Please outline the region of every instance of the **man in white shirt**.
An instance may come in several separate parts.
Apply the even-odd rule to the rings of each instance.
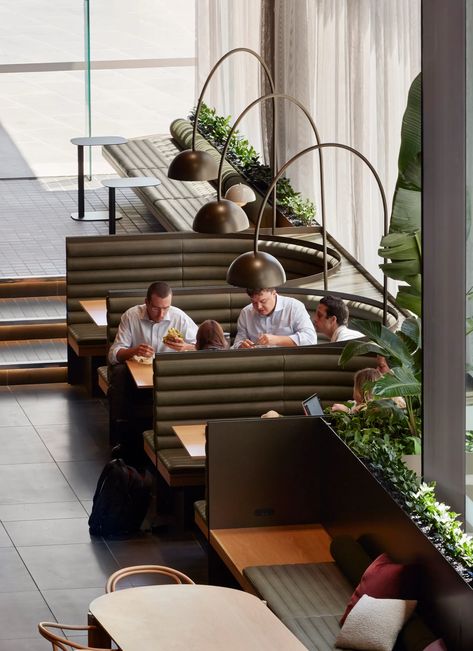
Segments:
[[[358,331],[349,329],[347,326],[349,315],[348,308],[342,299],[332,296],[326,296],[321,299],[317,308],[315,315],[315,324],[317,332],[321,333],[327,336],[331,342],[340,342],[365,336]]]
[[[172,306],[172,290],[166,282],[154,282],[148,288],[145,304],[135,306],[127,310],[122,316],[115,339],[109,351],[109,360],[111,364],[124,362],[134,356],[148,357],[158,352],[191,350],[195,349],[197,326],[191,318],[180,309]],[[170,328],[174,328],[181,332],[183,339],[175,338],[163,340]]]
[[[233,348],[251,348],[255,346],[296,346],[317,344],[317,336],[309,315],[303,303],[297,299],[278,295],[275,288],[260,288],[256,289],[248,289],[247,292],[251,299],[251,304],[243,308],[238,318],[237,333]]]
[[[110,435],[111,441],[133,446],[142,447],[141,432],[150,426],[152,407],[149,393],[137,389],[124,362],[134,356],[143,357],[150,357],[156,352],[194,350],[197,330],[197,326],[191,318],[177,307],[172,306],[172,290],[166,282],[155,282],[149,286],[144,304],[135,306],[127,310],[122,316],[114,342],[110,348],[108,357],[111,365],[109,374],[110,386],[108,393],[110,416]],[[184,337],[165,337],[171,327],[177,329]]]

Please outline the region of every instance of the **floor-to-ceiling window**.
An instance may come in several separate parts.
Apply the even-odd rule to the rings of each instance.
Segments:
[[[74,136],[94,135],[122,135],[129,137],[166,132],[172,119],[186,111],[194,103],[195,45],[195,0],[136,0],[132,3],[121,0],[65,0],[47,5],[31,0],[5,0],[0,7],[0,38],[2,45],[0,68],[0,140],[2,152],[0,159],[0,178],[73,175],[76,171],[76,151],[69,141]],[[111,171],[98,150],[94,155],[94,172]],[[87,71],[90,54],[90,87]]]

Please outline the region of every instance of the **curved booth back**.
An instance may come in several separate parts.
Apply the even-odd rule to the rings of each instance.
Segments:
[[[253,249],[253,237],[250,233],[212,236],[185,232],[122,236],[75,237],[66,239],[67,269],[67,312],[68,324],[89,323],[90,319],[78,302],[84,299],[105,298],[109,290],[145,287],[157,280],[166,281],[174,288],[181,287],[226,285],[227,266],[242,253]],[[322,247],[316,244],[275,236],[267,236],[261,239],[260,249],[276,256],[286,270],[288,287],[310,286],[321,279],[323,267]],[[328,273],[333,273],[341,263],[339,254],[329,248]]]

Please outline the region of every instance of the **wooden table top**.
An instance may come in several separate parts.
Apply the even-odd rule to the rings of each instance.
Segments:
[[[331,538],[321,524],[308,524],[249,528],[221,529],[211,529],[210,534],[211,545],[243,587],[248,588],[247,582],[243,574],[243,569],[250,566],[304,563],[332,562],[333,558],[330,553]]]
[[[89,610],[96,620],[107,632],[122,651],[155,651],[159,649],[172,649],[176,651],[251,651],[273,651],[278,648],[287,651],[302,651],[306,648],[257,597],[238,590],[214,586],[173,584],[130,588],[103,595],[91,602]]]
[[[84,310],[89,314],[96,324],[102,326],[107,324],[106,299],[91,299],[89,300],[85,300],[79,301]]]
[[[142,389],[153,388],[153,364],[144,364],[131,359],[128,360],[126,360],[126,364],[129,370],[138,389]]]
[[[188,452],[191,457],[202,457],[206,455],[205,446],[206,441],[205,437],[206,423],[198,423],[200,424],[180,425],[173,425],[172,428]]]

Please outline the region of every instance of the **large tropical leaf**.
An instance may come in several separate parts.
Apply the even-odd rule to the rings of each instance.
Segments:
[[[384,353],[382,348],[376,344],[371,342],[365,342],[354,340],[347,342],[339,359],[339,365],[344,366],[354,357],[372,353],[383,355]]]
[[[419,290],[413,287],[405,286],[399,287],[398,293],[396,297],[397,302],[400,307],[406,309],[420,317],[422,314],[422,299],[421,294]]]
[[[386,398],[393,398],[399,396],[406,397],[410,396],[417,397],[421,394],[421,383],[412,370],[404,367],[396,367],[391,370],[391,373],[384,374],[382,378],[378,379],[373,387],[373,395]]]
[[[401,333],[397,333],[403,335],[412,342],[413,347],[411,350],[416,350],[420,348],[422,343],[421,334],[421,319],[411,317],[404,320],[401,326]]]
[[[397,361],[399,365],[411,366],[413,363],[411,352],[402,339],[378,322],[357,319],[353,319],[351,322],[354,328],[361,332],[372,342],[378,346],[370,350],[366,349],[365,352],[375,352],[383,355]],[[356,354],[363,354],[361,346],[369,346],[367,342],[357,342],[353,341],[346,345],[344,350],[340,358],[339,363],[343,365]]]
[[[409,90],[407,104],[402,123],[401,134],[401,143],[398,162],[399,175],[398,182],[399,187],[421,190],[421,182],[420,163],[422,147],[421,134],[421,74],[419,74],[413,81]],[[391,229],[396,231],[396,224],[391,224]]]
[[[387,261],[379,266],[388,277],[408,284],[408,290],[400,286],[396,299],[400,306],[408,309],[417,315],[421,316],[421,195],[422,161],[421,120],[421,75],[419,74],[412,83],[409,91],[407,105],[403,118],[401,132],[401,143],[398,162],[399,172],[393,200],[389,234],[383,237],[380,244],[379,254]]]

